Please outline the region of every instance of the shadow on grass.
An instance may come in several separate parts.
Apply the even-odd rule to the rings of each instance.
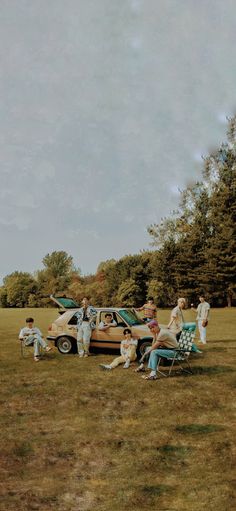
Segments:
[[[216,347],[212,347],[208,349],[208,352],[213,352],[211,351],[218,352],[225,352],[227,351],[227,347],[223,347],[217,346]]]
[[[23,458],[30,456],[34,454],[34,450],[31,444],[30,443],[25,441],[18,444],[13,448],[13,454],[18,457],[20,458],[24,457]]]
[[[168,485],[146,485],[142,487],[141,486],[140,490],[142,494],[146,497],[150,498],[157,497],[161,496],[161,495],[173,492],[174,488]]]
[[[189,424],[187,425],[180,425],[175,427],[175,431],[185,434],[210,434],[216,432],[223,431],[224,427],[220,425],[206,424]]]
[[[210,375],[236,372],[236,370],[234,367],[228,366],[221,366],[219,365],[217,366],[204,367],[200,366],[194,366],[193,370],[193,374],[195,375],[199,374],[202,375]]]
[[[159,453],[170,458],[179,457],[183,457],[187,455],[192,453],[193,449],[192,447],[182,446],[180,446],[167,444],[157,448],[157,449]]]
[[[223,344],[230,342],[234,342],[235,344],[235,339],[223,339],[219,340],[214,340],[210,342],[215,343],[225,343]]]

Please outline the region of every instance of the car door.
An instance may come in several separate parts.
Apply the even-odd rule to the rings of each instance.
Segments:
[[[116,311],[112,312],[114,320],[118,323],[116,327],[111,327],[105,331],[99,330],[98,327],[99,323],[104,320],[106,313],[111,311],[100,311],[98,315],[97,322],[97,328],[93,331],[91,341],[91,346],[94,347],[104,349],[112,349],[119,350],[121,341],[124,337],[123,332],[124,329],[127,325],[121,317]]]

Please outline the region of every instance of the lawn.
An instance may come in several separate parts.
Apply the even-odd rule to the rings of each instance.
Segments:
[[[113,358],[108,355],[95,355],[83,360],[74,355],[62,356],[55,348],[36,364],[30,354],[22,360],[17,336],[26,316],[33,315],[36,324],[46,334],[48,325],[57,315],[56,309],[0,309],[1,367],[1,420],[0,511],[54,510],[59,511],[136,511],[147,510],[170,511],[198,511],[206,508],[210,511],[231,511],[236,508],[236,465],[235,460],[236,406],[235,401],[236,379],[236,309],[216,309],[211,311],[211,319],[208,329],[208,342],[201,355],[192,355],[193,375],[174,374],[171,378],[164,378],[151,382],[144,381],[134,370],[134,366],[127,370],[120,367],[111,372],[102,372],[98,365]],[[160,310],[159,317],[161,323],[167,323],[169,311]],[[185,317],[188,322],[195,318],[195,313],[187,310]]]

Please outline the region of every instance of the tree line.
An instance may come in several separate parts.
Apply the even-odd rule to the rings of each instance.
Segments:
[[[73,258],[64,251],[56,251],[46,255],[42,261],[44,268],[33,273],[15,271],[3,279],[3,284],[0,288],[0,306],[5,307],[42,307],[50,305],[50,294],[66,294],[80,301],[83,296],[89,296],[94,306],[139,306],[151,295],[158,307],[171,307],[176,301],[177,296],[183,295],[190,302],[195,301],[199,293],[205,293],[212,306],[226,306],[236,305],[236,115],[228,120],[227,141],[209,155],[203,159],[202,179],[181,191],[178,210],[171,213],[169,217],[162,219],[160,223],[151,225],[147,228],[151,238],[153,249],[134,255],[127,255],[118,260],[112,259],[100,263],[94,275],[82,276],[80,270],[73,264]]]

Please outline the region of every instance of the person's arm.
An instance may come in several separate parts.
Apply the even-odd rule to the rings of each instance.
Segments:
[[[176,316],[171,316],[171,318],[169,324],[167,326],[168,330],[172,324],[176,319]]]
[[[142,307],[136,308],[135,309],[135,310],[140,311],[142,311],[144,308],[144,304]]]
[[[19,335],[19,340],[23,340],[24,332],[23,334],[24,330],[22,329],[21,328]]]
[[[107,326],[102,320],[99,324],[98,330],[103,331],[105,331],[107,328]]]
[[[127,345],[124,343],[127,341],[121,341],[120,347],[120,351],[121,355],[125,356],[127,351]]]
[[[116,327],[117,326],[117,322],[114,320],[107,326],[112,327]]]
[[[163,343],[160,341],[155,341],[150,348],[149,352],[150,351],[152,351],[159,348],[163,346]]]

